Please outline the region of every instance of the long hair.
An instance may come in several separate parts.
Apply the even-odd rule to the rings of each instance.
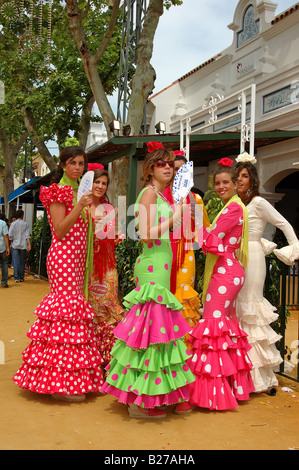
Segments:
[[[259,190],[260,182],[256,167],[251,163],[249,162],[239,162],[236,166],[237,177],[243,168],[247,169],[247,170],[249,174],[250,182],[250,186],[245,197],[243,201],[244,204],[247,205],[251,202],[252,198],[256,196],[259,196],[260,194]]]
[[[85,166],[84,170],[88,169],[87,168],[87,157],[83,149],[79,146],[71,146],[65,148],[61,150],[59,157],[59,162],[58,167],[51,180],[51,184],[54,183],[58,183],[62,177],[63,175],[63,169],[62,165],[65,165],[67,161],[68,160],[82,155],[84,158]]]
[[[107,195],[107,191],[109,186],[110,181],[108,171],[107,171],[104,169],[98,169],[94,170],[94,181],[98,178],[102,176],[106,176],[107,178],[107,188],[104,196],[105,202],[108,202],[109,204],[109,199]]]
[[[172,150],[168,150],[164,148],[160,148],[152,152],[147,154],[144,161],[143,168],[143,177],[142,175],[143,187],[144,187],[148,184],[150,184],[152,180],[152,174],[151,174],[155,165],[158,160],[173,161],[175,160],[175,156],[173,151]]]

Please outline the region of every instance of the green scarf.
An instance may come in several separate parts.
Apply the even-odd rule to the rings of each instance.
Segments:
[[[92,218],[90,208],[88,207],[88,219],[87,242],[87,249],[85,265],[84,288],[84,295],[88,301],[88,283],[89,279],[93,266],[93,239]],[[71,186],[73,189],[73,193],[74,197],[72,202],[74,206],[77,204],[77,193],[79,185],[77,181],[72,180],[66,176],[65,171],[64,174],[60,181],[59,180],[58,186]],[[87,220],[85,209],[84,208],[81,212],[82,219]]]
[[[243,212],[243,223],[241,241],[240,248],[236,252],[237,257],[241,262],[245,270],[248,262],[248,215],[247,210],[245,206],[237,194],[231,198],[216,217],[211,225],[211,230],[212,230],[223,211],[231,202],[236,202],[242,206]],[[204,277],[204,282],[202,300],[204,304],[206,295],[209,284],[213,273],[214,267],[217,261],[218,256],[208,252],[206,257]]]

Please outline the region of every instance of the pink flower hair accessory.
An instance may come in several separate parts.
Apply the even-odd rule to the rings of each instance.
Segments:
[[[162,143],[157,141],[149,141],[151,142],[147,142],[148,152],[151,153],[156,150],[159,149],[164,149],[164,147]]]
[[[94,171],[100,169],[104,169],[104,166],[102,164],[94,163],[89,163],[88,166],[88,171]]]
[[[233,160],[232,160],[228,158],[222,158],[218,163],[220,166],[225,167],[231,167],[233,164]]]

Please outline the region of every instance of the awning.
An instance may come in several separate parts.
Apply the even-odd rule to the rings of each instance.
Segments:
[[[3,205],[4,205],[4,197],[0,197],[0,206]]]
[[[151,140],[160,141],[167,149],[178,150],[180,146],[180,135],[176,134],[171,134],[157,135],[121,136],[114,137],[102,144],[95,144],[86,150],[89,163],[98,162],[105,165],[114,160],[127,155],[131,152],[133,145],[137,148],[137,155],[139,160],[143,160],[147,152],[146,143]],[[224,131],[219,133],[192,135],[190,137],[190,158],[193,162],[195,166],[208,166],[209,162],[218,158],[226,157],[232,155],[238,155],[240,150],[240,132],[230,132]],[[274,131],[255,132],[255,149],[287,140],[299,137],[299,130],[295,131],[273,130]]]
[[[19,199],[19,203],[33,203],[33,195],[32,190],[27,187],[30,184],[35,181],[39,179],[40,177],[36,176],[38,177],[33,178],[26,183],[21,186],[20,186],[9,194],[8,198],[8,202],[10,203],[17,199]]]

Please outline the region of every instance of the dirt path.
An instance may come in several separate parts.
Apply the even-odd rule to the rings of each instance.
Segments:
[[[1,412],[0,437],[0,449],[5,450],[100,450],[157,450],[161,451],[213,449],[234,450],[242,449],[277,450],[299,449],[299,385],[287,379],[280,377],[280,385],[276,396],[272,397],[265,394],[253,395],[250,401],[241,405],[237,410],[226,412],[213,412],[198,410],[187,416],[175,416],[170,408],[167,418],[163,420],[139,420],[129,419],[124,405],[118,404],[114,398],[92,393],[85,402],[72,404],[56,401],[47,396],[43,396],[19,389],[12,381],[12,377],[22,363],[21,354],[29,343],[26,333],[36,318],[32,313],[38,304],[49,291],[48,283],[43,280],[35,280],[33,276],[27,275],[24,283],[16,284],[10,281],[10,289],[0,289],[0,408]],[[282,392],[281,386],[290,387],[294,392]]]

